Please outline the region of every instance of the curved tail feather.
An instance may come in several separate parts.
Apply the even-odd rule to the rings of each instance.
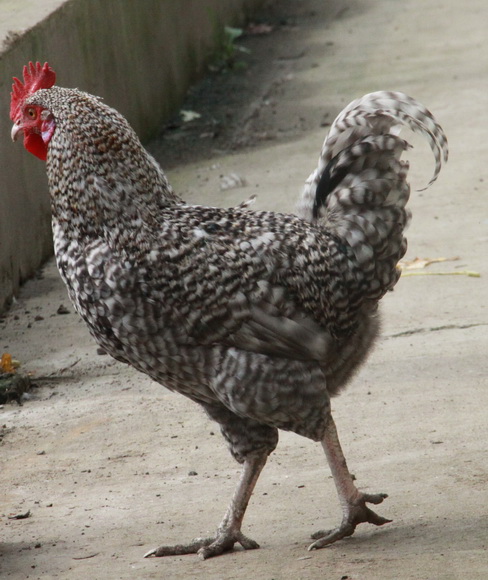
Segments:
[[[396,265],[406,251],[407,243],[403,234],[411,215],[406,208],[410,193],[407,177],[409,164],[400,157],[410,145],[397,135],[403,125],[427,137],[435,159],[434,173],[427,187],[437,178],[443,162],[447,161],[448,155],[447,139],[442,129],[433,116],[424,106],[403,93],[382,91],[369,94],[354,101],[341,112],[332,125],[323,146],[317,168],[308,178],[299,203],[298,212],[302,218],[325,227],[351,250],[364,276],[368,298],[377,299],[394,286],[399,277]]]

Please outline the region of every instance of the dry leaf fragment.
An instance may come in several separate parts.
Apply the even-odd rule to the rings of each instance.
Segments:
[[[439,263],[449,261],[456,261],[460,259],[458,256],[457,257],[445,258],[447,257],[429,258],[422,258],[416,257],[411,260],[401,260],[398,265],[401,270],[405,270],[425,268],[430,265],[434,263]]]
[[[10,353],[4,353],[0,360],[0,371],[6,373],[15,373],[16,369],[19,365],[19,362],[13,359]]]
[[[201,114],[195,111],[189,110],[182,110],[181,109],[180,114],[184,123],[186,123],[200,118]]]
[[[254,194],[247,199],[238,204],[236,207],[240,209],[246,209],[253,205],[255,201],[257,196]]]

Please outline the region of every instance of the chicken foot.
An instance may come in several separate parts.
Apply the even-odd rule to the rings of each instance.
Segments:
[[[266,463],[268,455],[267,451],[260,451],[249,454],[245,459],[241,476],[232,500],[222,521],[217,530],[216,536],[208,538],[196,538],[189,543],[183,545],[161,546],[146,553],[144,557],[154,556],[159,557],[174,555],[181,555],[197,553],[203,560],[223,553],[232,550],[235,543],[239,543],[246,550],[259,548],[259,544],[246,536],[241,532],[241,527],[247,506],[259,476]]]
[[[379,504],[388,496],[384,493],[370,494],[359,492],[354,483],[341,448],[335,424],[330,416],[322,442],[323,447],[332,473],[342,508],[343,516],[341,524],[336,528],[328,531],[324,530],[316,532],[312,536],[316,541],[309,546],[309,550],[322,548],[342,538],[352,535],[356,527],[360,523],[367,522],[379,526],[392,521],[377,514],[365,505],[366,503]]]

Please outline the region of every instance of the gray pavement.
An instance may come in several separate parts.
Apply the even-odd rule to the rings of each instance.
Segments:
[[[359,526],[354,536],[315,553],[306,551],[312,531],[336,525],[341,512],[320,446],[286,433],[259,482],[245,520],[246,531],[262,545],[260,551],[232,553],[203,563],[193,556],[143,560],[143,553],[163,542],[174,543],[210,533],[219,522],[239,472],[213,424],[187,399],[170,393],[135,372],[96,353],[94,344],[75,314],[59,315],[55,311],[68,300],[52,263],[45,269],[43,278],[28,284],[0,327],[0,348],[13,354],[41,386],[23,407],[7,404],[0,409],[1,444],[0,571],[2,578],[119,578],[327,580],[481,580],[488,577],[488,468],[486,456],[488,394],[486,357],[488,350],[487,274],[488,213],[487,184],[488,5],[484,0],[429,2],[419,0],[347,2],[304,1],[293,8],[297,20],[285,46],[303,47],[306,55],[293,65],[279,66],[269,73],[287,77],[268,94],[279,114],[313,117],[325,108],[335,114],[353,98],[376,89],[398,89],[413,95],[433,111],[449,137],[451,157],[436,183],[426,192],[412,192],[408,258],[450,259],[409,273],[383,301],[383,336],[371,358],[343,395],[334,400],[334,414],[348,462],[362,490],[387,492],[389,497],[378,512],[394,521],[385,527]],[[228,206],[258,192],[257,208],[292,210],[303,180],[313,168],[326,130],[316,127],[259,143],[255,148],[173,167],[168,175],[174,186],[194,202]],[[411,176],[414,189],[424,185],[433,168],[427,145],[412,137]],[[247,186],[221,191],[221,176],[234,173],[245,178]],[[21,521],[7,517],[29,510],[32,516]],[[283,2],[284,17],[292,4]],[[317,17],[305,16],[313,8]]]

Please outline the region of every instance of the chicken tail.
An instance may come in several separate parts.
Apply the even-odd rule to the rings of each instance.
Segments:
[[[435,159],[434,173],[427,187],[438,177],[442,164],[448,157],[447,139],[442,129],[429,111],[414,99],[402,93],[381,91],[369,94],[351,103],[336,118],[324,143],[317,168],[308,178],[299,203],[298,212],[303,219],[322,225],[348,247],[369,285],[369,299],[378,298],[394,286],[399,276],[395,265],[405,252],[407,243],[403,234],[410,217],[406,206],[410,192],[407,176],[409,164],[401,159],[402,153],[411,146],[397,135],[403,125],[427,137]]]

